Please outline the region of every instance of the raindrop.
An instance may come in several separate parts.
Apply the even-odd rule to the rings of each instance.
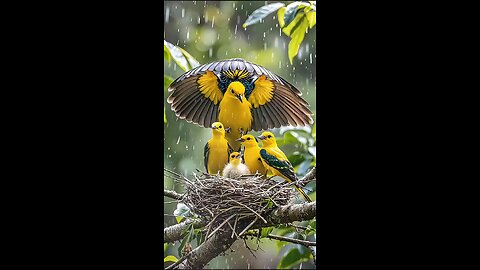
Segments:
[[[178,145],[180,141],[180,136],[179,136],[176,143]]]
[[[200,24],[201,23],[201,19],[199,15],[197,19],[197,24]]]
[[[179,32],[179,29],[177,29],[177,32]],[[177,44],[178,46],[178,41]]]
[[[241,10],[243,10],[243,3],[241,6]]]
[[[241,53],[241,48],[238,48],[240,53]]]
[[[279,28],[279,35],[282,36],[282,30],[283,29]]]
[[[274,47],[276,48],[278,45],[278,37],[275,37],[274,42]]]
[[[209,58],[211,58],[213,53],[213,49],[211,47],[209,50]]]
[[[184,18],[185,14],[185,9],[183,8],[181,13],[181,17]]]
[[[168,6],[166,9],[165,22],[168,23],[169,21],[169,17],[170,9]]]
[[[209,22],[208,21],[208,12],[205,16],[205,23]]]
[[[171,154],[170,155],[169,153],[168,158],[171,158]]]
[[[286,44],[284,40],[283,45],[283,49],[286,49]]]
[[[270,30],[271,31],[274,29],[271,27]]]
[[[233,8],[235,8],[235,2],[233,2]]]
[[[312,53],[310,53],[309,56],[310,60],[310,64],[312,64],[313,60],[312,62]]]
[[[279,69],[281,69],[281,61],[279,61]]]
[[[214,23],[215,17],[213,15],[212,22],[212,29],[214,27]]]
[[[217,40],[219,40],[220,39],[219,34],[218,32],[217,36]]]
[[[267,44],[268,43],[264,42],[264,50],[267,50]]]
[[[187,40],[189,40],[189,34],[190,36],[189,31],[188,29],[187,33],[187,37],[186,35]]]
[[[238,24],[236,25],[235,26],[234,34],[236,35],[237,33]]]
[[[266,33],[264,31],[263,35],[264,39],[266,37]]]

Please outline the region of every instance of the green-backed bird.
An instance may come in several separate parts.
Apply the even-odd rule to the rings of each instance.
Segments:
[[[171,93],[167,100],[177,117],[204,127],[209,127],[213,123],[219,121],[232,130],[225,137],[236,152],[240,150],[240,142],[234,141],[251,130],[259,131],[286,126],[304,126],[313,123],[312,113],[307,102],[301,98],[302,93],[294,86],[284,79],[263,67],[239,58],[217,61],[199,66],[185,73],[172,82],[168,89]]]
[[[278,147],[273,133],[269,132],[264,132],[258,138],[262,140],[263,146],[260,151],[260,156],[264,165],[273,175],[281,177],[290,182],[293,182],[295,187],[297,190],[307,202],[312,202],[308,196],[297,183],[298,179],[295,173],[292,165],[285,154]]]

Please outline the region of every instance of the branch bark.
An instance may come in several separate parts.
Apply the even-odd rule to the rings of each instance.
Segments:
[[[168,190],[164,189],[164,196],[167,197],[178,200],[181,200],[183,198],[184,194],[179,194],[172,190]]]
[[[190,219],[187,219],[187,220],[178,224],[170,226],[164,229],[164,243],[167,243],[174,242],[181,239],[184,235],[186,233],[185,230],[189,225],[193,223],[194,228],[200,228],[206,225],[207,224],[203,221],[194,220]]]

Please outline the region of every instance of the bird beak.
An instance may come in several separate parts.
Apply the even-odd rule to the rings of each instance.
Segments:
[[[257,136],[258,139],[263,140],[267,137],[264,136]]]
[[[214,126],[213,125],[212,129],[218,129],[218,127]]]
[[[237,95],[237,98],[241,101],[239,102],[243,103],[242,95],[240,94],[241,95]]]
[[[244,142],[245,140],[246,139],[238,138],[240,139],[236,139],[235,141]]]
[[[242,155],[238,155],[237,157],[238,159],[242,159]]]

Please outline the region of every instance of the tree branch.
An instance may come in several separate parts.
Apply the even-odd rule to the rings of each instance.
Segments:
[[[186,233],[185,230],[189,225],[193,223],[194,228],[200,228],[206,225],[205,221],[199,220],[187,219],[187,220],[178,224],[170,226],[164,229],[164,243],[174,242],[181,239],[184,235]]]
[[[164,196],[167,197],[178,200],[181,200],[183,198],[184,194],[179,194],[172,190],[168,190],[164,189]]]
[[[220,254],[228,250],[237,239],[236,237],[231,238],[232,231],[227,228],[225,229],[221,229],[210,238],[206,240],[203,244],[194,249],[188,259],[178,266],[180,269],[201,269],[209,262]],[[267,227],[297,221],[309,220],[315,217],[316,211],[316,202],[311,203],[297,204],[282,206],[276,209],[266,216],[267,224],[260,220],[259,219],[251,228],[256,228]],[[164,238],[173,241],[181,239],[181,229],[180,233],[176,232],[175,235],[168,235],[170,231],[170,227],[179,226],[180,224],[165,228],[164,233]],[[241,226],[237,226],[235,231],[242,232],[248,224],[244,224]],[[183,229],[189,225],[183,225]]]
[[[315,179],[316,181],[316,166],[314,166],[303,178],[299,180],[299,183],[302,185],[314,180]]]

